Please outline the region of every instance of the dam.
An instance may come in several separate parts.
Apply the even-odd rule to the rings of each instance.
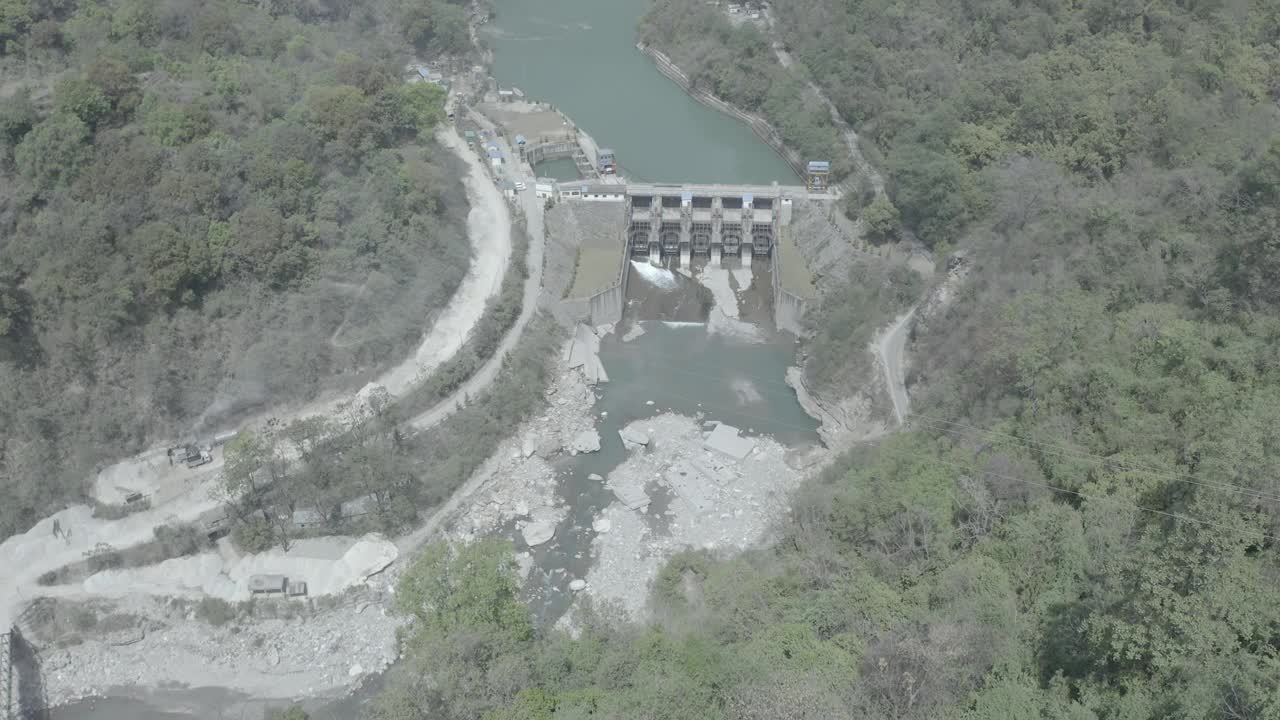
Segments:
[[[647,257],[656,264],[666,257],[679,257],[680,267],[688,268],[694,256],[708,257],[717,266],[725,256],[739,257],[746,264],[755,256],[771,256],[780,227],[790,224],[793,193],[807,193],[804,187],[708,185],[677,186],[645,184],[628,184],[625,193],[628,253],[634,257]]]
[[[773,292],[775,326],[796,334],[803,332],[800,320],[815,294],[810,273],[789,235],[795,205],[834,201],[838,195],[794,185],[670,184],[615,182],[558,182],[540,177],[536,185],[539,195],[553,202],[610,204],[609,225],[585,238],[579,254],[573,287],[562,302],[572,316],[595,325],[619,323],[625,306],[631,261],[645,262],[689,273],[695,262],[749,267],[758,262],[767,264]]]

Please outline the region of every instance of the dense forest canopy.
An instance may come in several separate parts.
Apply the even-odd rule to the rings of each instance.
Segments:
[[[150,440],[179,440],[193,429],[208,432],[220,418],[285,398],[299,401],[336,382],[356,383],[404,353],[447,300],[469,262],[464,223],[467,207],[456,158],[433,143],[433,129],[443,116],[444,89],[432,84],[403,82],[405,63],[470,49],[465,9],[445,2],[262,2],[163,0],[3,0],[0,4],[0,496],[0,539],[77,496],[96,462],[126,456]]]
[[[584,617],[578,637],[528,624],[509,549],[494,543],[428,553],[405,582],[404,609],[417,618],[408,651],[373,717],[514,720],[565,718],[913,718],[1091,720],[1280,718],[1280,358],[1280,274],[1280,4],[1258,0],[1227,2],[771,0],[781,38],[796,59],[793,80],[813,79],[862,133],[868,155],[884,162],[891,206],[877,208],[882,235],[909,232],[934,249],[941,268],[955,249],[967,249],[970,273],[955,303],[914,330],[911,378],[913,418],[909,431],[848,454],[798,493],[775,545],[730,558],[690,551],[669,562],[651,593],[652,622],[636,626],[600,608]],[[768,64],[768,35],[696,4],[658,0],[641,33],[729,100],[765,110],[782,71]],[[900,307],[907,278],[889,278],[885,287],[855,290],[816,320],[855,328],[818,327],[810,357],[863,353],[868,332],[849,304]],[[829,372],[814,379],[837,391],[848,381]]]

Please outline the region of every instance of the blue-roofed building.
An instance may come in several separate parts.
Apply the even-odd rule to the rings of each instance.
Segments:
[[[601,174],[614,174],[616,171],[616,160],[614,150],[607,148],[599,148],[597,156],[597,171]]]
[[[807,165],[806,182],[807,189],[812,192],[823,192],[827,191],[829,183],[830,165],[829,161],[809,161]]]
[[[527,143],[525,137],[521,134],[517,134],[515,137],[515,141],[518,146],[523,146]]]

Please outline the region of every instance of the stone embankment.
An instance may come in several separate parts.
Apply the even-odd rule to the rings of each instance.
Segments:
[[[806,170],[806,161],[798,153],[783,142],[781,135],[771,124],[762,117],[748,113],[703,90],[694,87],[688,77],[667,55],[656,49],[643,44],[636,47],[644,54],[652,59],[660,72],[678,85],[701,104],[731,116],[748,125],[756,136],[774,150],[790,165],[797,175],[803,177]]]

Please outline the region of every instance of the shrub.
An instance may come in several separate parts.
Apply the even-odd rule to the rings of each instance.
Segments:
[[[196,608],[196,616],[214,626],[221,626],[236,618],[236,611],[230,603],[217,598],[203,598]]]

